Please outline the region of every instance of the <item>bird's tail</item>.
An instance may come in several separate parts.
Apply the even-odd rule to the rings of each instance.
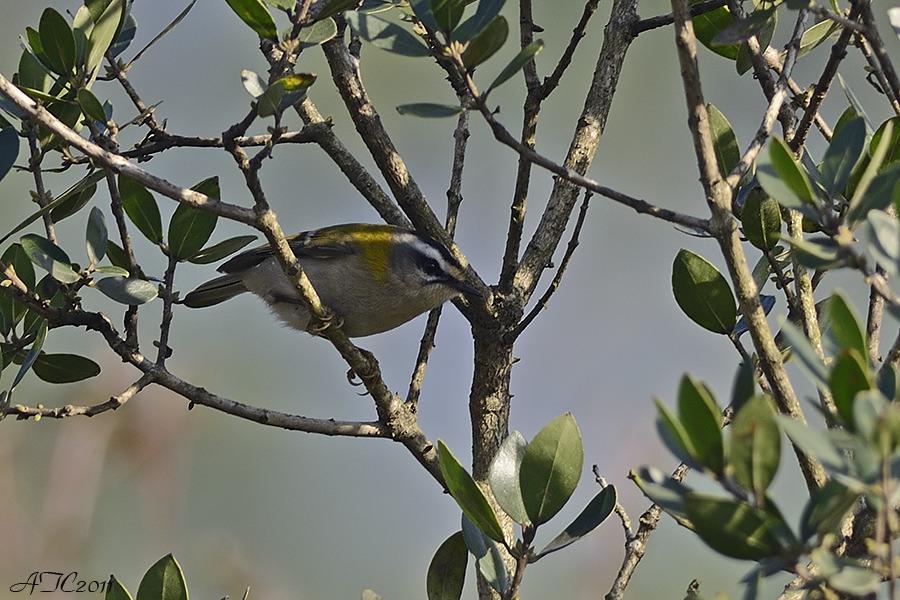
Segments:
[[[234,274],[228,274],[209,281],[201,285],[186,295],[180,303],[191,308],[201,308],[211,306],[225,301],[247,291],[246,287],[243,285],[239,276]]]

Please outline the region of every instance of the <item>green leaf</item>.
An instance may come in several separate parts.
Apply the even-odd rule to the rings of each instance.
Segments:
[[[117,276],[113,276],[94,281],[93,285],[106,296],[117,302],[127,305],[138,305],[146,303],[158,297],[158,287],[147,280]]]
[[[523,455],[519,475],[523,504],[530,519],[536,526],[544,523],[556,515],[569,499],[577,486],[583,466],[583,447],[581,435],[573,416],[567,412],[555,418],[538,433],[527,446]]]
[[[432,559],[427,572],[426,588],[428,600],[458,600],[462,595],[468,558],[468,553],[462,531],[458,531],[445,540],[438,549]]]
[[[783,540],[790,537],[790,532],[785,523],[770,513],[744,503],[728,499],[724,499],[697,493],[689,493],[685,499],[685,509],[699,537],[714,550],[725,556],[746,560],[758,560],[778,556],[785,549]]]
[[[502,595],[505,595],[509,587],[508,574],[497,544],[489,538],[463,514],[461,518],[462,531],[466,546],[475,559],[475,564],[478,571],[489,584]]]
[[[67,76],[73,74],[77,55],[75,38],[73,32],[66,19],[58,11],[48,7],[42,13],[39,25],[39,34],[43,53],[42,58],[46,59],[46,65],[57,74]]]
[[[412,33],[400,26],[375,16],[357,12],[348,12],[345,16],[347,21],[360,37],[376,47],[399,55],[413,57],[422,57],[430,55],[430,50]]]
[[[64,251],[47,239],[35,234],[27,234],[20,239],[24,251],[32,262],[50,273],[53,278],[63,283],[70,284],[80,281],[81,277],[72,267],[71,261]]]
[[[96,183],[105,178],[105,172],[102,170],[97,170],[89,174],[69,188],[52,202],[53,207],[50,211],[51,218],[56,223],[76,213],[86,206],[96,192],[97,187]],[[35,219],[40,215],[33,215]]]
[[[835,405],[841,418],[850,430],[854,430],[853,411],[853,404],[856,396],[859,392],[874,388],[867,365],[867,360],[854,349],[845,349],[838,354],[833,363],[829,383]]]
[[[519,432],[514,430],[504,439],[492,461],[488,473],[488,480],[495,499],[501,508],[518,524],[530,523],[522,498],[519,477],[522,459],[528,443]]]
[[[118,186],[124,210],[129,218],[143,235],[154,244],[161,244],[163,237],[161,216],[153,194],[137,182],[120,175],[118,179]]]
[[[868,240],[867,248],[877,263],[891,275],[898,275],[898,260],[900,260],[900,225],[897,218],[884,211],[872,208],[868,213],[866,222],[862,229],[868,232]]]
[[[452,117],[462,113],[464,109],[458,105],[450,105],[434,103],[413,103],[396,106],[396,110],[401,114],[424,118],[441,118]]]
[[[433,17],[438,29],[446,34],[450,34],[460,22],[466,5],[466,0],[429,0]]]
[[[103,106],[93,93],[85,88],[80,88],[77,93],[77,99],[85,115],[102,124],[105,124],[107,120],[105,111]]]
[[[90,213],[87,224],[86,238],[87,253],[92,266],[99,263],[105,255],[108,242],[108,233],[103,213],[99,208],[93,207]]]
[[[835,32],[839,30],[840,25],[828,19],[826,19],[816,24],[805,30],[801,37],[799,50],[797,56],[798,59],[804,56],[824,42]]]
[[[257,98],[257,113],[262,117],[270,116],[292,106],[304,96],[307,89],[316,81],[316,75],[307,73],[296,73],[277,80],[267,87],[261,96]]]
[[[893,124],[891,120],[885,121],[883,135],[880,137],[879,142],[875,148],[871,153],[870,159],[857,183],[847,211],[852,216],[855,221],[865,217],[865,215],[860,213],[859,208],[868,192],[870,185],[874,183],[876,176],[881,168],[890,147],[893,134]]]
[[[130,267],[128,258],[123,248],[119,246],[112,241],[108,241],[107,251],[106,251],[111,263],[115,266],[123,269],[127,272]]]
[[[454,41],[466,42],[470,40],[479,33],[492,22],[499,13],[505,3],[505,0],[479,0],[475,13],[454,30],[451,37]]]
[[[815,195],[808,177],[783,140],[774,136],[770,141],[768,152],[762,151],[757,159],[757,177],[764,190],[780,204],[788,208],[799,210],[808,216],[817,217],[816,213],[809,210],[815,203]]]
[[[96,376],[100,373],[100,366],[89,358],[73,354],[50,354],[42,353],[38,357],[31,368],[37,377],[49,383],[59,384],[75,382]]]
[[[537,554],[535,560],[561,549],[583,538],[606,520],[615,508],[617,501],[617,494],[614,486],[608,486],[599,492],[589,503],[570,525]]]
[[[681,249],[675,257],[672,273],[672,288],[677,304],[688,317],[702,327],[715,333],[728,334],[733,330],[737,320],[737,305],[731,289],[723,275],[709,261],[686,249]]]
[[[694,450],[697,462],[706,469],[716,474],[721,474],[724,467],[724,447],[722,437],[722,421],[721,410],[705,386],[688,375],[684,375],[679,386],[678,401],[679,418]]]
[[[709,102],[707,108],[714,148],[721,175],[724,179],[740,160],[741,155],[736,136],[728,120],[720,110]]]
[[[714,46],[728,46],[746,41],[755,36],[760,36],[763,30],[770,25],[769,21],[775,18],[775,7],[763,9],[757,9],[745,18],[731,23],[721,30],[712,38],[711,43]]]
[[[739,411],[744,404],[756,395],[756,375],[755,368],[752,361],[746,360],[741,362],[735,375],[731,397],[731,407],[735,412]]]
[[[517,74],[526,65],[533,60],[536,55],[544,48],[544,40],[538,39],[524,47],[506,66],[490,85],[484,94],[485,96]]]
[[[125,587],[111,574],[109,582],[104,600],[133,600],[131,595]]]
[[[114,58],[117,57],[129,47],[133,41],[136,34],[137,25],[136,20],[130,11],[126,11],[127,15],[117,36],[109,51]]]
[[[195,264],[209,264],[220,260],[238,251],[257,239],[255,235],[247,235],[230,238],[201,250],[188,258],[188,261]]]
[[[806,453],[820,462],[829,475],[848,473],[848,469],[842,449],[836,443],[826,432],[819,431],[799,422],[793,418],[785,415],[777,415],[776,419],[781,427],[793,443]]]
[[[11,127],[5,127],[0,132],[0,180],[2,180],[10,170],[14,164],[19,152],[19,140],[18,135],[15,129]]]
[[[139,585],[136,600],[188,600],[188,592],[182,570],[172,554],[168,554],[155,563],[144,575]]]
[[[198,209],[184,204],[179,204],[174,213],[169,226],[168,236],[169,240],[169,249],[172,256],[179,260],[185,260],[200,251],[210,238],[215,228],[218,218],[216,214]]]
[[[844,564],[839,572],[827,578],[828,585],[835,590],[858,597],[866,596],[870,594],[874,594],[881,586],[882,578],[880,574],[868,569],[863,566],[856,566]],[[840,562],[846,563],[846,559]]]
[[[278,37],[277,27],[273,18],[270,12],[260,0],[225,0],[238,17],[256,32],[260,37],[276,41]]]
[[[827,270],[841,267],[847,264],[847,256],[837,241],[830,237],[800,238],[786,237],[786,241],[790,244],[794,258],[802,265],[808,268]]]
[[[496,514],[480,488],[442,440],[438,440],[438,454],[442,473],[449,492],[469,519],[482,531],[492,539],[499,542],[503,542],[504,534]]]
[[[684,507],[684,499],[692,490],[680,482],[676,481],[661,471],[652,467],[642,467],[631,472],[628,477],[633,480],[645,496],[683,524],[688,522]]]
[[[813,492],[803,510],[800,523],[800,533],[802,541],[807,541],[814,535],[818,534],[820,538],[827,534],[837,532],[849,510],[855,505],[858,499],[858,494],[852,492],[834,480],[830,478],[823,487]]]
[[[10,395],[13,389],[19,384],[40,355],[48,333],[48,324],[46,320],[40,319],[39,324],[34,342],[26,354],[20,367],[9,389]]]
[[[714,10],[692,17],[695,34],[698,41],[713,52],[733,61],[738,57],[739,44],[726,46],[713,44],[713,39],[735,22],[734,17],[725,5]],[[693,4],[700,0],[690,2]]]
[[[865,333],[858,315],[842,291],[836,290],[832,295],[829,301],[829,306],[832,323],[831,332],[840,348],[856,350],[860,356],[868,356],[868,351]]]
[[[797,358],[800,365],[817,386],[825,388],[828,377],[828,372],[822,360],[812,347],[808,339],[801,329],[790,321],[783,321],[781,333],[791,350],[792,358]]]
[[[654,402],[657,408],[657,429],[662,440],[670,451],[680,460],[694,468],[702,469],[698,460],[697,455],[686,429],[680,420],[670,408],[658,398],[654,398]]]
[[[732,434],[730,442],[730,462],[734,469],[735,478],[744,488],[753,492],[759,505],[762,500],[778,469],[781,453],[781,435],[767,396],[758,395],[748,400],[736,414],[731,425]]]
[[[857,195],[854,190],[854,198],[858,201],[848,210],[847,217],[848,226],[852,226],[864,219],[871,210],[885,210],[890,206],[900,204],[900,187],[898,183],[900,179],[900,163],[894,163],[884,169],[872,178],[864,194],[857,199]]]
[[[353,8],[360,4],[362,0],[329,0],[315,17],[316,21],[323,20],[345,11]]]
[[[435,31],[439,29],[433,15],[430,0],[409,0],[409,4],[416,18],[420,20],[426,29]]]
[[[35,276],[33,264],[25,253],[20,244],[16,243],[7,248],[0,259],[6,266],[12,268],[16,274],[30,290],[34,290],[35,284]],[[0,336],[5,338],[12,330],[25,316],[28,311],[25,307],[4,294],[0,294]]]
[[[491,23],[471,40],[461,56],[462,61],[466,69],[470,71],[480,64],[484,63],[500,49],[506,41],[509,31],[508,23],[503,16],[497,16]]]
[[[743,233],[754,246],[762,250],[773,250],[780,239],[782,224],[780,209],[778,203],[759,187],[754,187],[748,194],[743,207],[741,218]]]
[[[866,128],[864,119],[856,118],[849,122],[838,132],[834,135],[826,151],[820,166],[820,171],[826,190],[834,197],[838,197],[846,185],[854,168],[864,153],[866,137]]]
[[[18,77],[17,84],[18,86],[42,92],[49,92],[53,83],[53,79],[46,69],[28,50],[24,50],[20,58],[16,75]]]
[[[312,25],[302,28],[297,39],[301,47],[310,47],[319,45],[335,37],[338,31],[337,26],[334,20],[330,18],[316,20]]]
[[[95,20],[88,39],[88,48],[85,66],[87,72],[92,73],[101,65],[105,55],[115,40],[126,13],[126,6],[124,0],[112,0]],[[105,119],[98,119],[106,122]]]
[[[900,117],[892,117],[881,124],[872,136],[869,147],[870,154],[874,155],[884,136],[888,134],[887,148],[884,158],[879,169],[881,170],[893,163],[900,161]]]

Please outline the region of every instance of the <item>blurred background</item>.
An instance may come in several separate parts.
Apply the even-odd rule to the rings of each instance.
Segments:
[[[188,412],[184,398],[150,387],[117,411],[92,418],[0,423],[0,591],[39,571],[78,572],[78,579],[103,581],[112,573],[134,593],[142,574],[162,555],[172,552],[183,567],[193,599],[240,598],[248,585],[253,599],[356,598],[368,587],[391,600],[425,598],[425,572],[437,546],[459,527],[459,510],[401,446],[387,441],[330,438],[269,428],[199,407]],[[701,330],[680,313],[670,291],[670,265],[678,249],[686,246],[721,265],[714,242],[687,236],[670,226],[595,196],[574,258],[559,291],[517,345],[511,426],[530,438],[560,412],[572,411],[584,437],[586,466],[581,486],[562,514],[542,531],[538,543],[550,541],[596,493],[590,465],[619,488],[621,502],[635,523],[648,504],[626,475],[645,463],[670,471],[677,463],[657,439],[653,396],[672,404],[682,373],[691,371],[727,399],[739,357],[727,339]],[[279,326],[259,301],[248,295],[203,311],[176,307],[170,367],[185,380],[241,402],[319,418],[374,420],[373,404],[345,381],[346,366],[328,343]],[[690,141],[671,28],[643,33],[630,50],[604,136],[589,176],[605,185],[658,205],[703,216],[706,212]],[[221,0],[199,0],[187,18],[144,56],[128,74],[136,89],[175,134],[216,136],[247,114],[250,98],[240,84],[241,69],[267,70],[254,35]],[[438,214],[443,216],[455,121],[402,118],[393,108],[405,102],[454,102],[440,70],[428,59],[398,58],[364,45],[363,80],[411,171]],[[286,232],[345,222],[377,220],[377,216],[315,145],[279,146],[262,171],[264,188]],[[496,282],[514,181],[515,155],[494,142],[485,124],[473,115],[457,243],[486,282]],[[751,565],[719,557],[665,516],[626,595],[633,600],[681,598],[692,578],[701,580],[701,593],[740,596],[739,579]],[[431,440],[442,439],[467,463],[471,444],[467,404],[473,350],[467,324],[452,306],[446,307],[420,400],[420,424]],[[528,568],[521,597],[597,598],[607,592],[623,557],[623,528],[613,517],[589,538]],[[97,335],[81,331],[53,331],[48,350],[86,353],[104,366],[100,377],[78,384],[51,387],[31,376],[17,389],[15,401],[31,405],[94,404],[120,392],[139,376],[114,356]],[[544,105],[537,150],[561,162],[594,67],[610,5],[604,1],[559,91]],[[754,134],[766,104],[752,76],[736,77],[732,63],[700,49],[706,96],[728,116],[743,148]],[[184,187],[218,174],[227,202],[249,204],[250,198],[230,156],[218,150],[169,150],[143,166]],[[378,357],[388,386],[405,393],[424,322],[423,317],[394,331],[359,342]],[[75,14],[76,0],[7,3],[0,25],[0,70],[8,78],[16,69],[26,26],[36,27],[45,5]],[[366,165],[372,166],[338,98],[319,52],[305,51],[298,69],[320,74],[309,95],[324,115],[333,115],[336,133]],[[583,8],[577,3],[536,2],[536,18],[547,44],[537,60],[542,76],[551,70]],[[128,60],[185,8],[187,1],[135,2],[138,37],[124,56]],[[29,175],[15,172],[1,182],[0,207],[5,231],[31,212]],[[888,117],[887,106],[863,79],[862,62],[853,55],[842,72],[876,124]],[[776,480],[775,497],[796,521],[804,488],[788,455]],[[520,79],[498,90],[499,118],[514,132],[519,127]],[[536,168],[529,203],[529,231],[533,230],[553,180]],[[160,302],[141,307],[143,352],[153,355]],[[63,222],[58,232],[67,248],[82,248],[87,211]],[[825,45],[801,61],[795,77],[803,87],[811,83],[829,54]],[[120,124],[136,115],[116,85],[97,83],[93,92],[113,101]],[[183,265],[176,274],[183,292],[214,275],[214,266]],[[147,274],[162,275],[165,263],[159,252],[141,239],[139,260]],[[84,291],[86,308],[107,311],[121,328],[121,309],[93,290]],[[512,42],[478,73],[488,82],[515,53]],[[833,123],[847,102],[835,88],[823,113]],[[664,0],[648,0],[639,6],[642,18],[670,11]],[[220,220],[213,242],[248,231]],[[47,177],[52,192],[61,193],[78,174]],[[864,295],[856,277],[837,281],[852,290],[862,311]],[[99,192],[93,201],[111,221],[107,196]],[[159,198],[165,225],[175,203]],[[814,131],[809,146],[820,156],[821,139]],[[785,580],[776,578],[765,595],[775,595]],[[472,569],[465,597],[475,598]],[[8,369],[0,383],[8,388],[15,369]],[[299,118],[286,116],[288,128],[300,128]]]

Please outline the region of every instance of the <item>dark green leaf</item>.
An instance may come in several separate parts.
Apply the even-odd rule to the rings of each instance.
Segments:
[[[51,88],[53,79],[43,66],[34,57],[28,50],[24,50],[20,58],[16,75],[18,79],[16,83],[21,87],[44,92],[48,92]]]
[[[853,404],[856,394],[864,390],[872,389],[872,384],[867,366],[867,360],[856,351],[852,349],[845,349],[839,353],[833,363],[830,379],[830,388],[838,413],[848,428],[852,431],[854,426],[853,417]]]
[[[757,177],[763,189],[781,205],[790,208],[801,210],[815,203],[815,196],[808,177],[783,140],[774,136],[770,141],[768,152],[762,151],[757,160]]]
[[[753,492],[759,503],[765,496],[765,492],[776,474],[779,464],[781,452],[781,441],[780,432],[767,397],[759,395],[752,398],[737,412],[731,425],[732,434],[730,442],[730,461],[734,469],[735,478],[744,488]]]
[[[520,467],[527,443],[523,436],[519,432],[514,430],[504,439],[491,463],[488,474],[488,480],[495,499],[501,508],[516,522],[521,524],[530,522],[522,500],[519,478]]]
[[[870,154],[874,155],[886,132],[889,135],[886,153],[880,167],[882,169],[893,163],[900,161],[900,117],[892,117],[881,124],[873,135],[869,146]]]
[[[431,51],[421,42],[417,36],[400,26],[375,16],[357,12],[347,12],[345,17],[350,25],[359,35],[363,39],[384,50],[404,56],[417,57],[429,56]]]
[[[250,235],[230,238],[201,250],[189,258],[188,261],[195,264],[209,264],[220,260],[243,248],[250,243],[256,240],[256,236]]]
[[[104,599],[105,600],[133,600],[131,595],[125,587],[111,574]]]
[[[174,213],[169,226],[168,236],[169,240],[169,249],[172,256],[179,260],[185,260],[200,251],[210,238],[215,228],[218,218],[216,214],[198,209],[184,204],[179,204]]]
[[[338,31],[337,26],[334,20],[330,18],[316,20],[311,26],[304,27],[300,32],[297,39],[302,47],[309,47],[321,44],[335,37]]]
[[[0,179],[3,179],[13,166],[18,155],[19,147],[19,140],[18,135],[15,129],[11,127],[5,127],[0,132]]]
[[[508,36],[509,28],[506,19],[502,16],[498,16],[471,40],[461,56],[464,66],[470,71],[490,58],[503,46]]]
[[[778,556],[784,549],[783,540],[791,534],[785,523],[770,513],[741,502],[691,492],[685,499],[685,508],[698,536],[714,550],[728,557],[747,560],[758,560]]]
[[[561,549],[583,538],[601,524],[614,510],[617,500],[617,494],[614,486],[608,486],[598,493],[568,527],[539,552],[535,560],[553,552]]]
[[[107,51],[113,43],[120,28],[126,13],[126,6],[124,0],[112,0],[95,20],[88,41],[88,50],[85,65],[87,73],[93,73],[101,64]],[[92,118],[105,122],[105,119]]]
[[[751,38],[760,34],[771,19],[775,18],[775,7],[764,9],[757,9],[744,19],[733,22],[717,33],[711,40],[713,46],[727,46],[747,41]]]
[[[721,410],[705,386],[688,375],[684,375],[681,380],[678,395],[678,404],[679,418],[695,452],[697,462],[703,467],[716,474],[721,474],[724,467],[724,449],[721,430],[722,424]]]
[[[109,240],[107,248],[107,255],[113,265],[126,270],[127,271],[130,267],[128,258],[123,248]]]
[[[513,77],[526,65],[533,60],[536,55],[541,51],[544,45],[543,40],[538,39],[524,47],[506,66],[490,85],[484,95],[486,95]]]
[[[94,281],[93,285],[105,295],[117,302],[128,305],[140,305],[155,299],[158,295],[157,286],[145,280],[141,279],[118,276],[113,276]]]
[[[56,223],[76,213],[86,206],[95,193],[97,188],[97,183],[105,177],[105,172],[102,170],[97,170],[88,175],[65,191],[50,204],[54,205],[50,212],[51,217]]]
[[[582,439],[576,423],[571,413],[564,413],[553,420],[538,433],[526,447],[520,469],[520,482],[523,504],[530,519],[536,526],[544,523],[556,515],[569,499],[577,486],[583,465],[583,448]]]
[[[36,376],[46,382],[57,384],[76,382],[96,376],[100,373],[100,366],[92,360],[82,356],[73,354],[50,354],[42,353],[33,364],[32,369]]]
[[[466,20],[453,31],[452,40],[464,42],[469,41],[491,23],[499,13],[505,3],[505,0],[479,0],[475,14]]]
[[[871,154],[868,163],[857,181],[847,212],[856,219],[864,218],[864,214],[860,213],[859,208],[867,194],[869,188],[874,182],[879,170],[880,170],[889,150],[893,136],[893,122],[889,120],[884,123],[883,133]]]
[[[27,372],[32,366],[39,356],[46,340],[48,329],[47,321],[42,319],[39,323],[35,340],[31,347],[26,354],[20,367],[10,387],[10,393],[22,380]]]
[[[451,33],[459,23],[462,17],[466,4],[466,0],[430,0],[431,10],[434,20],[437,25],[439,30],[447,34]]]
[[[847,513],[857,503],[858,495],[832,479],[829,479],[823,487],[813,492],[803,511],[801,518],[800,530],[801,540],[808,541],[812,536],[817,534],[821,537],[829,533],[835,533],[842,524]]]
[[[301,99],[308,88],[316,81],[316,74],[298,73],[277,80],[267,87],[261,96],[257,98],[257,113],[262,117],[270,116],[291,106]]]
[[[260,37],[276,41],[278,36],[276,24],[270,12],[260,0],[225,0],[238,17],[255,31]]]
[[[740,160],[741,155],[737,140],[732,128],[724,114],[710,102],[707,107],[710,125],[710,130],[720,172],[724,179]]]
[[[817,430],[799,422],[793,418],[785,415],[775,417],[783,430],[794,444],[820,462],[829,475],[846,473],[848,469],[842,450],[826,432]]]
[[[154,244],[159,244],[163,239],[161,218],[158,206],[151,192],[138,183],[121,175],[118,178],[118,186],[124,210],[130,219],[144,236]]]
[[[13,269],[18,277],[30,290],[34,290],[36,279],[33,264],[20,245],[16,243],[7,248],[0,259],[6,266]],[[25,316],[28,311],[25,307],[4,294],[0,294],[0,336],[6,337],[9,333]]]
[[[703,13],[692,18],[696,37],[700,43],[715,53],[734,61],[738,57],[739,44],[725,46],[712,43],[714,38],[734,23],[734,17],[725,5],[714,10]]]
[[[754,246],[762,250],[771,250],[778,244],[782,225],[780,209],[777,202],[767,194],[760,187],[754,187],[748,194],[742,210],[741,221],[744,234]]]
[[[828,377],[828,372],[821,358],[812,347],[808,339],[801,329],[789,321],[785,321],[782,325],[781,333],[791,350],[792,358],[797,358],[800,365],[818,386],[825,388]]]
[[[731,407],[735,412],[739,411],[743,404],[756,395],[756,371],[752,362],[745,360],[740,364],[736,373],[732,388],[731,403]]]
[[[478,528],[492,539],[499,542],[504,541],[504,534],[496,514],[480,488],[442,440],[438,440],[438,453],[441,469],[449,492],[456,501],[465,514]]]
[[[48,67],[59,75],[66,76],[73,74],[77,54],[74,34],[66,19],[58,11],[48,7],[42,13],[39,25],[39,34],[44,58]]]
[[[80,105],[85,115],[94,120],[102,124],[106,124],[106,113],[103,106],[93,93],[86,88],[78,89],[77,97]]]
[[[858,316],[846,297],[841,291],[837,290],[832,295],[829,301],[829,306],[832,323],[831,332],[840,348],[855,349],[861,356],[867,356],[868,352],[865,333]]]
[[[900,179],[900,163],[894,163],[884,169],[872,178],[870,183],[864,194],[859,197],[857,202],[848,210],[847,223],[851,226],[866,218],[869,211],[874,209],[885,210],[890,206],[900,204],[900,187],[898,183]],[[856,192],[853,197],[856,198]]]
[[[866,127],[863,118],[858,118],[849,122],[837,133],[833,137],[826,151],[820,166],[820,171],[826,190],[834,197],[838,197],[850,178],[851,173],[863,154],[866,140]]]
[[[99,263],[105,255],[108,242],[108,233],[103,212],[98,208],[93,206],[88,219],[86,233],[86,239],[87,253],[92,266]]]
[[[428,600],[458,600],[462,594],[468,557],[468,552],[462,532],[458,531],[445,540],[437,550],[428,568],[426,588]]]
[[[730,287],[722,274],[707,260],[689,250],[681,249],[675,257],[672,273],[672,288],[677,303],[684,313],[698,325],[715,333],[728,334],[733,330],[737,320],[737,305]]]
[[[457,105],[451,105],[432,103],[414,103],[396,106],[396,110],[403,115],[408,115],[425,118],[442,118],[455,116],[463,112],[463,108]]]
[[[136,600],[188,600],[187,586],[180,566],[172,555],[168,554],[154,564],[143,577],[139,585]]]
[[[654,398],[654,402],[657,408],[657,429],[662,440],[670,451],[681,461],[695,468],[702,469],[697,457],[697,453],[684,426],[674,412],[658,398]]]
[[[791,246],[793,255],[800,264],[811,269],[821,269],[826,270],[840,267],[847,264],[847,256],[836,241],[832,237],[798,238],[789,237],[785,239]]]
[[[34,234],[27,234],[20,239],[24,251],[32,262],[49,272],[54,279],[63,283],[70,284],[80,281],[80,275],[72,268],[71,261],[63,250],[45,238]]]
[[[412,10],[416,18],[419,19],[428,30],[435,31],[439,29],[432,12],[430,0],[410,0],[409,3]]]
[[[331,17],[337,14],[356,7],[361,4],[361,0],[329,0],[318,14],[314,17],[317,21]]]

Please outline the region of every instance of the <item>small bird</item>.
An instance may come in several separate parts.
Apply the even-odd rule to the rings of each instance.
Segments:
[[[287,239],[292,250],[323,303],[334,312],[345,333],[350,337],[363,337],[390,330],[462,293],[475,297],[482,297],[481,293],[466,281],[464,268],[442,245],[422,233],[391,225],[361,224],[344,224],[303,232]],[[297,329],[310,332],[310,316],[297,291],[285,275],[270,246],[266,245],[238,254],[216,269],[224,275],[203,284],[186,295],[181,303],[192,308],[212,306],[248,291],[260,297],[284,323]]]

